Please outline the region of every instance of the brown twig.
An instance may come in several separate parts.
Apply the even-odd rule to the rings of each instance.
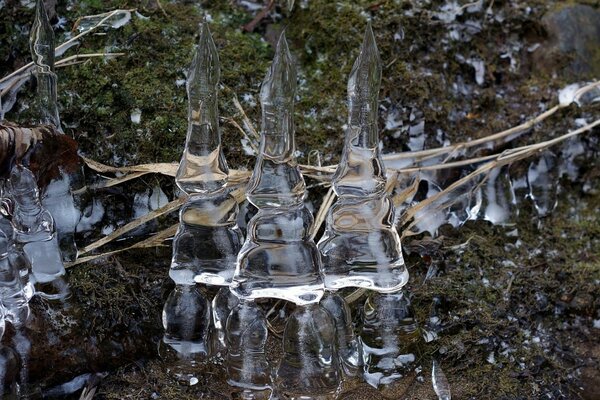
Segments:
[[[269,0],[269,1],[268,5],[263,8],[253,19],[253,20],[243,26],[242,29],[247,32],[253,32],[256,27],[267,15],[271,10],[275,4],[275,0]]]

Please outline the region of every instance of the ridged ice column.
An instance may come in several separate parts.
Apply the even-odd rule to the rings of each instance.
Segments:
[[[54,41],[54,33],[45,9],[43,0],[36,0],[35,18],[30,35],[30,49],[35,67],[33,73],[37,82],[37,96],[36,96],[38,111],[41,124],[51,125],[62,132],[58,110],[57,95],[57,77],[54,71],[55,48]]]
[[[260,150],[253,173],[247,188],[247,199],[260,209],[248,224],[246,241],[238,257],[238,262],[231,289],[237,296],[248,299],[265,298],[277,298],[303,304],[318,302],[323,294],[323,285],[320,273],[321,263],[319,252],[308,231],[314,219],[303,203],[305,192],[305,183],[294,156],[295,147],[293,111],[296,83],[296,71],[283,33],[278,41],[275,57],[261,88],[262,124]]]
[[[178,352],[180,357],[196,360],[206,357],[211,349],[208,340],[211,311],[210,303],[205,294],[196,288],[196,283],[211,285],[228,286],[234,273],[236,258],[243,240],[236,222],[239,208],[232,188],[227,187],[228,168],[222,151],[218,120],[218,105],[217,98],[220,69],[218,54],[207,24],[203,23],[200,28],[200,37],[187,78],[188,110],[188,127],[184,151],[176,176],[176,182],[180,189],[190,195],[180,211],[180,224],[173,242],[173,252],[169,275],[176,285],[163,309],[163,322],[165,333],[163,341]],[[184,370],[189,366],[181,365]]]
[[[371,26],[367,26],[359,56],[353,65],[348,84],[348,95],[349,117],[344,148],[340,162],[333,178],[333,187],[340,200],[330,209],[326,222],[326,230],[318,245],[323,257],[325,287],[334,290],[346,287],[361,287],[388,293],[397,291],[408,281],[408,273],[404,264],[399,236],[394,226],[394,210],[392,202],[385,192],[386,180],[385,169],[380,156],[377,117],[378,99],[381,77],[381,63]]]

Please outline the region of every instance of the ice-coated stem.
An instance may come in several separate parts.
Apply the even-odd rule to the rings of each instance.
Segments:
[[[360,53],[353,66],[348,83],[348,104],[349,110],[348,127],[346,132],[344,148],[340,163],[333,178],[336,193],[341,196],[346,195],[360,196],[381,195],[385,186],[385,171],[380,155],[378,144],[378,128],[377,123],[378,95],[380,87],[382,70],[380,57],[370,22],[366,29]]]
[[[30,36],[30,49],[35,66],[34,73],[37,83],[37,104],[40,123],[53,126],[58,130],[62,132],[58,110],[57,97],[57,77],[54,71],[54,33],[45,9],[43,0],[37,0],[36,4],[35,17]]]
[[[176,177],[176,182],[181,189],[188,193],[204,193],[213,192],[224,186],[227,182],[228,168],[221,146],[221,141],[218,120],[218,85],[220,77],[220,66],[218,53],[207,23],[203,22],[200,27],[200,37],[187,78],[188,110],[188,127],[185,146],[183,154]]]

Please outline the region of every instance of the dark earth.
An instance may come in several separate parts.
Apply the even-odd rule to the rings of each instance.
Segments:
[[[45,2],[60,44],[80,17],[118,9],[137,9],[129,23],[117,29],[101,29],[64,55],[108,51],[126,54],[109,60],[94,58],[58,69],[60,110],[64,131],[73,141],[49,136],[33,151],[40,154],[63,154],[60,163],[73,165],[75,143],[80,155],[111,166],[178,162],[185,138],[187,101],[183,81],[202,16],[206,14],[223,64],[220,109],[225,154],[232,169],[251,169],[255,158],[245,153],[240,142],[243,137],[233,121],[244,127],[242,115],[232,100],[236,96],[254,127],[259,126],[258,90],[273,55],[273,43],[284,28],[299,69],[299,90],[296,108],[297,145],[300,163],[308,164],[310,151],[319,150],[324,166],[338,162],[346,116],[345,85],[368,19],[372,21],[383,64],[380,122],[384,152],[408,151],[409,127],[425,120],[425,148],[441,147],[440,134],[452,143],[483,137],[522,123],[558,103],[557,92],[568,84],[600,78],[600,3],[596,1],[483,1],[451,14],[442,11],[450,2],[440,0],[298,1],[291,13],[281,1],[248,32],[245,28],[258,13],[237,1],[82,0]],[[411,277],[408,287],[416,319],[423,329],[433,309],[441,316],[443,328],[437,341],[413,340],[406,347],[417,356],[414,367],[396,384],[378,391],[361,382],[345,381],[339,399],[434,399],[430,369],[434,357],[440,360],[455,399],[600,399],[600,232],[599,130],[581,135],[587,152],[575,160],[579,173],[575,180],[561,178],[558,208],[549,216],[539,220],[530,201],[521,201],[515,221],[519,237],[506,236],[507,229],[481,221],[470,221],[458,230],[444,225],[435,239],[424,233],[402,242]],[[177,362],[158,349],[162,337],[161,308],[172,286],[167,275],[171,252],[169,241],[159,246],[128,251],[69,267],[67,277],[72,295],[64,305],[33,299],[34,318],[27,332],[32,343],[28,369],[30,398],[80,398],[81,390],[65,396],[57,386],[85,374],[80,383],[96,390],[94,399],[231,399],[223,366],[217,361],[198,367],[198,385],[179,385],[170,372]],[[105,205],[104,219],[76,238],[81,248],[102,237],[101,228],[110,224],[120,226],[134,218],[134,194],[160,187],[170,200],[176,197],[173,178],[152,174],[108,188],[86,191],[81,201],[89,205],[94,197]],[[28,35],[34,12],[24,1],[0,0],[0,77],[29,62]],[[514,146],[546,140],[576,128],[576,119],[596,120],[600,114],[600,102],[563,108],[516,140]],[[176,212],[131,231],[124,240],[97,249],[98,253],[125,247],[177,223]],[[32,125],[34,80],[24,85],[7,120],[22,125]],[[313,187],[308,197],[317,209],[326,189]],[[274,360],[280,351],[279,339],[270,338],[269,357]],[[481,77],[468,60],[482,61],[485,69]],[[130,120],[134,109],[142,111],[139,125]],[[99,178],[86,167],[87,184]],[[9,329],[2,343],[10,344],[14,335]],[[554,150],[560,157],[566,150],[560,144]],[[350,304],[356,312],[364,297]],[[396,125],[386,124],[394,112]]]

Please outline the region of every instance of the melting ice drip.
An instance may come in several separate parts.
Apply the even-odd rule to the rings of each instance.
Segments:
[[[236,269],[231,288],[237,296],[248,299],[265,298],[278,298],[300,304],[306,304],[319,301],[323,294],[323,285],[320,273],[321,263],[319,252],[308,231],[314,219],[303,203],[305,192],[305,183],[294,156],[295,146],[293,116],[293,108],[296,85],[296,71],[283,32],[278,42],[275,57],[261,88],[262,122],[260,151],[247,190],[247,199],[260,209],[248,224],[246,241],[238,256]]]
[[[333,187],[340,200],[330,209],[326,223],[326,230],[318,245],[323,257],[325,286],[330,289],[339,289],[345,287],[362,287],[384,292],[396,292],[408,281],[408,273],[405,267],[399,236],[394,226],[394,210],[392,202],[385,193],[386,180],[385,169],[380,156],[378,141],[377,116],[378,95],[381,78],[381,63],[373,32],[368,24],[359,56],[354,64],[348,84],[349,121],[341,160],[333,178]]]

